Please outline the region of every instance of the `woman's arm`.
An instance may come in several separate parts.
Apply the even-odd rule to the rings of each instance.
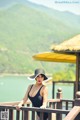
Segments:
[[[28,99],[28,93],[31,87],[31,86],[30,84],[26,92],[24,97],[16,107],[17,111],[18,109],[19,111],[22,106],[23,105],[25,104]]]
[[[44,86],[42,90],[43,102],[42,106],[39,108],[46,108],[47,104],[48,94],[48,90],[46,86]]]

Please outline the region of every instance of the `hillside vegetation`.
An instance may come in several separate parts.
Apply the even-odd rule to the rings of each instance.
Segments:
[[[66,68],[64,64],[62,65],[55,63],[48,63],[36,61],[33,60],[32,55],[36,54],[41,52],[50,51],[50,46],[53,44],[58,44],[63,41],[80,33],[79,20],[80,22],[80,16],[75,15],[67,12],[61,12],[50,9],[45,7],[32,4],[30,6],[30,3],[22,4],[16,3],[18,4],[15,4],[10,7],[0,9],[0,73],[32,73],[33,69],[34,69],[38,66],[39,67],[44,67],[46,71],[50,73],[55,72],[58,70]]]

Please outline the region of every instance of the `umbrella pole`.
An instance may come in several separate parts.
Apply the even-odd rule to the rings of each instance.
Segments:
[[[75,85],[76,83],[75,91],[75,95],[76,93],[76,92],[80,90],[79,86],[80,76],[80,57],[78,53],[76,55],[76,82]]]

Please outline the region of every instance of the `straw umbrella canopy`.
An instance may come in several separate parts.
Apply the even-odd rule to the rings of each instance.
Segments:
[[[69,54],[72,53],[70,54],[80,53],[80,34],[76,36],[75,36],[72,38],[68,40],[67,40],[60,44],[55,46],[53,45],[51,49],[56,52],[62,52],[63,53],[64,52]]]
[[[46,52],[37,54],[32,57],[36,60],[42,61],[57,62],[65,62],[72,63],[76,63],[76,84],[75,88],[76,88],[75,92],[80,90],[79,82],[80,80],[80,34],[76,36],[74,36],[74,37],[70,39],[65,41],[62,43],[58,45],[52,45],[51,50],[53,51],[49,52]]]

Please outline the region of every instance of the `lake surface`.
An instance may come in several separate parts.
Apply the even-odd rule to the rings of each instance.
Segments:
[[[36,82],[34,81],[28,80],[26,76],[4,76],[0,77],[0,102],[5,102],[16,101],[20,101],[24,96],[26,91],[29,84],[33,84]],[[63,94],[63,98],[66,99],[73,99],[73,86],[68,84],[69,85],[65,84],[56,84],[55,89],[55,96],[56,98],[56,93],[58,88],[62,88]],[[50,100],[52,97],[52,85],[50,84],[47,85],[48,89],[48,94],[49,92],[48,97]]]

